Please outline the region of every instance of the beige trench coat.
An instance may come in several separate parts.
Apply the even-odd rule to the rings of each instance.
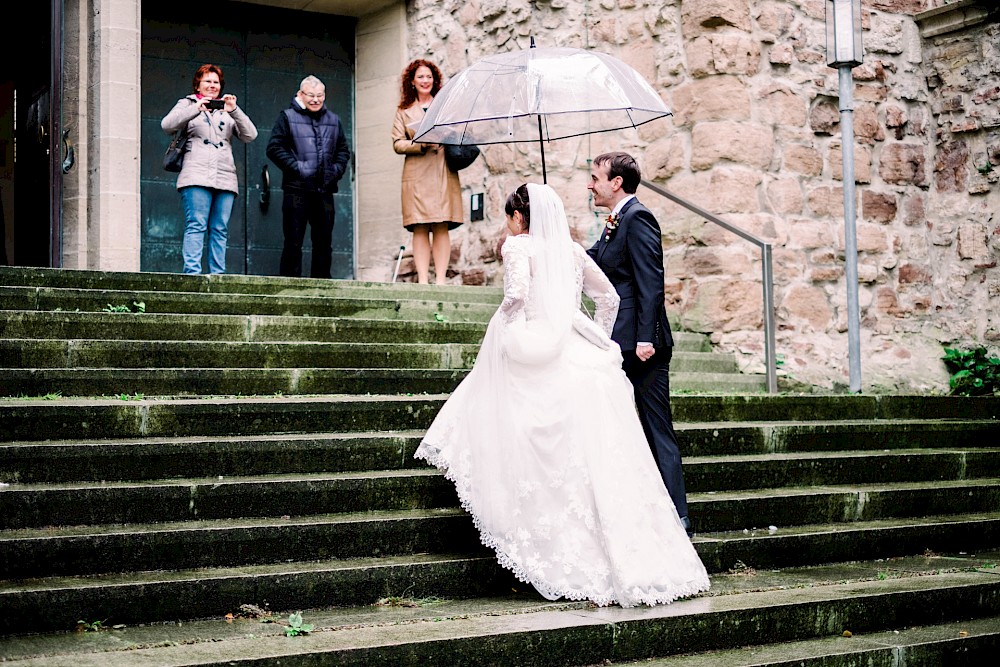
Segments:
[[[436,145],[424,152],[423,145],[412,141],[416,129],[423,117],[424,112],[418,104],[404,110],[397,110],[392,129],[393,147],[396,153],[405,155],[401,192],[403,226],[410,232],[415,224],[448,222],[450,230],[458,227],[464,220],[461,186],[458,174],[450,170],[445,163],[443,147]]]

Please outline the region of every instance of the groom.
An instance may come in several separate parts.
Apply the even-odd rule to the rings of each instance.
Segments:
[[[598,241],[587,252],[608,277],[621,299],[611,338],[622,348],[623,369],[634,387],[638,414],[664,483],[689,536],[694,534],[689,518],[680,454],[673,429],[669,397],[669,370],[673,341],[664,305],[664,273],[660,228],[654,216],[634,195],[641,179],[640,169],[632,156],[621,151],[598,155],[593,161],[588,189],[593,193],[594,206],[607,208],[612,212]]]

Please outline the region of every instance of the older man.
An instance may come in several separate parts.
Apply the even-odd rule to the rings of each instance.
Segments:
[[[317,77],[309,75],[303,80],[288,109],[278,115],[265,153],[282,171],[284,243],[278,272],[283,276],[300,277],[302,270],[302,247],[307,223],[311,227],[312,255],[311,278],[331,278],[332,236],[335,220],[334,193],[338,192],[338,182],[346,171],[351,154],[339,117],[325,106],[325,86]]]

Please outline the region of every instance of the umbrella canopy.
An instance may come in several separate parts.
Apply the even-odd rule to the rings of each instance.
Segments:
[[[614,57],[599,52],[565,47],[533,47],[525,50],[489,56],[463,70],[450,79],[435,97],[415,134],[414,141],[458,145],[545,141],[634,127],[671,114],[657,93],[634,69]]]

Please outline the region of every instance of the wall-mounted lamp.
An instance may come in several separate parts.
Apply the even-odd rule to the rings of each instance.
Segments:
[[[861,0],[827,0],[826,7],[826,40],[827,62],[830,67],[838,68],[844,66],[856,66],[861,64],[863,60],[861,8]]]

